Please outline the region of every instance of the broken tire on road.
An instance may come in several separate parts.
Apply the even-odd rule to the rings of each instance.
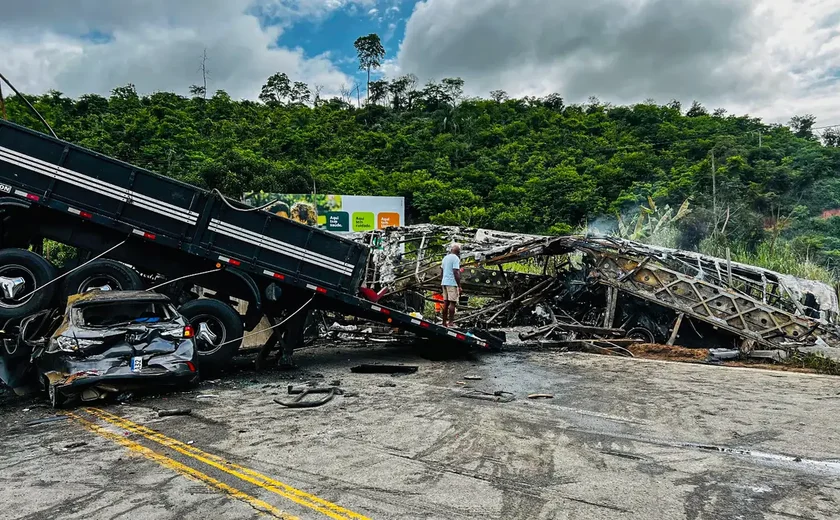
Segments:
[[[92,289],[115,290],[127,291],[143,289],[143,282],[138,273],[132,268],[115,260],[107,259],[98,259],[82,267],[68,275],[64,287],[63,294],[65,298],[71,295],[83,293]]]
[[[631,339],[637,339],[642,341],[642,343],[649,344],[657,343],[653,332],[645,327],[636,327],[629,330],[626,335],[626,338]]]
[[[178,310],[190,323],[195,333],[199,366],[201,370],[213,372],[222,369],[227,364],[240,348],[244,331],[243,323],[239,314],[230,306],[223,302],[212,299],[196,299],[185,304]]]
[[[5,249],[0,251],[0,320],[5,320],[24,317],[35,313],[47,307],[52,303],[55,292],[55,285],[49,285],[31,295],[26,296],[37,288],[44,286],[56,277],[56,269],[45,259],[39,255],[23,249]]]

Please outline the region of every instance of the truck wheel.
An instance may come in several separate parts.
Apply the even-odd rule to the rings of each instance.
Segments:
[[[46,259],[30,251],[19,249],[0,250],[0,320],[25,317],[49,306],[55,293],[55,285],[47,286],[33,294],[26,296],[37,288],[45,285],[56,277],[56,270]]]
[[[106,290],[143,290],[143,283],[138,273],[131,267],[111,259],[98,259],[84,266],[67,276],[63,293],[65,297],[75,294],[83,293],[94,288],[109,288]]]
[[[212,299],[196,299],[185,304],[178,310],[190,323],[194,330],[196,339],[196,350],[201,370],[217,370],[225,367],[241,346],[244,329],[242,318],[232,307],[223,302]]]

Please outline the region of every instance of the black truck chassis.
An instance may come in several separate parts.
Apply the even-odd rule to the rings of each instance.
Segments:
[[[263,295],[279,293],[268,289],[273,285],[280,288],[281,298],[296,302],[313,297],[314,306],[389,324],[422,336],[486,348],[500,346],[495,338],[484,339],[452,330],[358,297],[369,249],[351,240],[262,211],[251,211],[243,204],[196,187],[151,172],[0,119],[0,207],[12,214],[0,231],[3,242],[0,247],[26,247],[26,237],[45,238],[93,252],[102,252],[126,240],[107,256],[148,272],[161,274],[171,279],[224,265],[224,270],[201,277],[197,285],[248,301],[252,316],[247,326],[253,329],[262,313],[272,312]]]

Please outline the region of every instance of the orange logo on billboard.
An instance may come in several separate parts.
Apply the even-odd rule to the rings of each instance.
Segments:
[[[378,214],[377,225],[377,229],[384,229],[388,227],[393,227],[400,226],[400,217],[399,213],[393,212],[382,212]]]

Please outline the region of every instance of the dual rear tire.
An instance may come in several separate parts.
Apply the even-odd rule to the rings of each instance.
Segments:
[[[60,295],[59,305],[64,305],[68,296],[97,288],[111,290],[141,290],[145,287],[138,273],[129,266],[111,259],[98,259],[70,273],[62,283],[49,283],[57,277],[57,269],[40,255],[24,249],[2,249],[0,253],[0,328],[6,320],[23,318],[54,305]],[[179,310],[194,328],[196,336],[197,359],[204,370],[215,371],[225,368],[241,346],[244,329],[242,318],[229,304],[213,299],[197,299],[186,303]]]

